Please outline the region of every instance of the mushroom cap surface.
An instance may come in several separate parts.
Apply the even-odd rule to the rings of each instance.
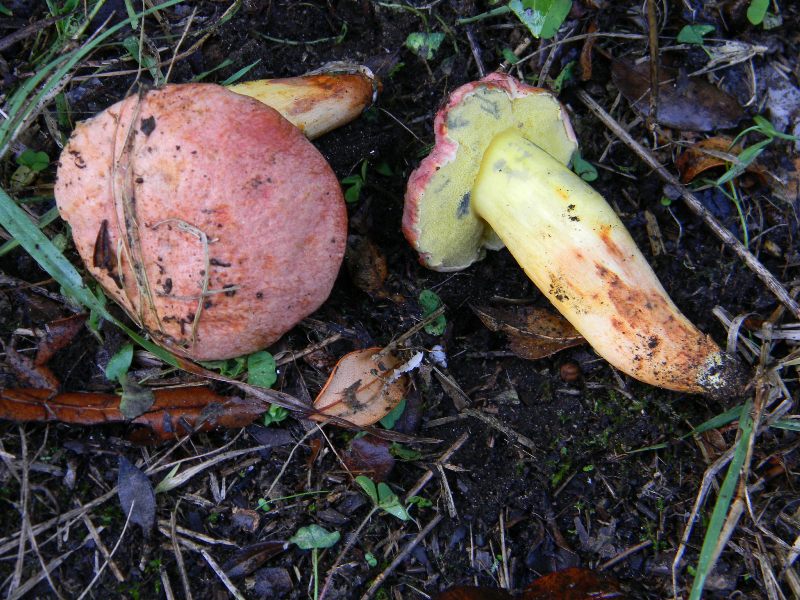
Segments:
[[[60,159],[55,194],[62,217],[71,225],[75,245],[91,274],[102,284],[108,294],[159,342],[170,350],[196,360],[227,359],[268,346],[323,303],[332,289],[346,246],[347,214],[338,180],[323,157],[301,132],[271,107],[213,84],[171,85],[127,98],[77,126]]]
[[[564,164],[568,164],[578,144],[565,110],[548,90],[527,85],[506,74],[492,73],[480,80],[466,84],[453,91],[434,121],[435,147],[410,176],[405,196],[403,231],[407,240],[420,253],[420,262],[426,267],[440,271],[453,271],[465,268],[485,255],[485,248],[498,249],[504,245],[471,206],[470,195],[485,149],[496,135],[513,127]]]

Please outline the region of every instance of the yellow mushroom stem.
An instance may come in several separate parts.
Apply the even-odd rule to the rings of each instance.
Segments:
[[[479,173],[471,192],[471,208],[491,226],[530,278],[603,358],[619,369],[641,381],[673,390],[692,393],[731,394],[741,388],[741,372],[736,361],[721,351],[711,339],[699,331],[675,306],[624,226],[606,200],[560,162],[516,131],[511,129],[496,136],[484,153]]]
[[[369,70],[363,67],[352,67],[351,72],[332,71],[328,72],[317,72],[296,77],[250,81],[232,85],[227,88],[236,93],[252,97],[276,110],[312,140],[355,119],[371,105],[379,87],[379,83]]]

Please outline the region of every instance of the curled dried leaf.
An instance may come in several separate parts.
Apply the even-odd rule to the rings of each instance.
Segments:
[[[365,475],[375,482],[385,481],[395,464],[395,460],[390,451],[391,444],[386,440],[369,435],[353,439],[348,448],[342,455],[342,459],[352,475]]]
[[[554,572],[539,578],[530,585],[521,596],[521,600],[588,600],[601,598],[623,600],[626,596],[622,593],[618,582],[611,577],[583,568],[572,567],[561,571]]]
[[[656,120],[661,125],[679,130],[708,131],[733,127],[739,122],[745,112],[733,97],[701,78],[688,78],[674,69],[662,66],[659,69],[659,79],[658,108]],[[649,60],[638,63],[622,59],[615,59],[612,65],[612,76],[614,84],[636,110],[646,117],[650,111],[650,69]]]
[[[311,415],[311,419],[324,422],[327,415],[343,418],[359,426],[373,425],[398,405],[405,395],[408,381],[406,375],[397,373],[397,367],[401,366],[401,360],[391,353],[376,357],[382,348],[369,348],[352,352],[340,359],[314,403],[314,408],[324,414]]]
[[[88,316],[85,312],[64,318],[52,321],[46,324],[43,338],[38,345],[35,361],[35,365],[44,365],[60,350],[68,346],[81,330]]]
[[[466,586],[455,586],[443,592],[435,598],[438,600],[512,600],[513,596],[504,590],[484,587]]]
[[[356,287],[373,297],[380,298],[386,298],[388,294],[384,286],[388,273],[387,261],[380,249],[367,237],[350,234],[345,255],[345,263],[351,279]]]
[[[246,426],[266,410],[266,404],[255,399],[221,396],[208,388],[195,387],[154,390],[154,402],[148,411],[130,422],[133,426],[141,426],[136,430],[135,441],[142,443],[155,443],[197,430],[206,431],[216,427],[235,428]],[[127,422],[119,408],[120,397],[114,394],[79,392],[55,394],[50,389],[0,389],[0,418],[18,421],[57,421],[74,424],[88,425]]]
[[[688,183],[692,181],[700,174],[710,169],[723,166],[737,156],[741,147],[732,147],[733,141],[729,136],[715,136],[697,142],[680,154],[676,161],[676,165],[680,175],[681,182]]]
[[[584,339],[566,319],[545,309],[536,307],[522,307],[511,309],[472,306],[473,310],[489,330],[506,334],[512,351],[520,357],[529,360],[534,360],[546,357],[566,348],[584,343]]]

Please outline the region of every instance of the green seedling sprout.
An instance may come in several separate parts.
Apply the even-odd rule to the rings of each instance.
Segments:
[[[155,400],[152,391],[129,379],[128,372],[132,363],[134,349],[132,343],[127,343],[111,357],[105,371],[105,375],[109,380],[118,382],[122,388],[122,392],[120,404],[120,411],[127,419],[134,419],[149,410]]]
[[[423,318],[430,316],[443,305],[441,298],[432,290],[426,289],[421,292],[418,299],[423,313]],[[439,336],[443,334],[446,328],[446,320],[444,315],[440,315],[432,321],[424,326],[424,330],[431,335]]]
[[[748,20],[751,24],[756,26],[764,22],[770,2],[770,0],[751,0],[751,1],[748,7],[746,15]]]
[[[778,131],[771,122],[761,115],[757,115],[753,117],[754,124],[740,132],[731,143],[731,149],[745,136],[750,133],[757,133],[765,137],[765,138],[743,149],[738,155],[736,159],[718,179],[711,183],[732,201],[737,210],[741,224],[744,245],[749,247],[749,233],[746,226],[746,221],[739,194],[733,183],[734,179],[743,173],[760,155],[769,145],[777,139],[788,141],[798,141],[798,137]],[[727,184],[729,192],[724,189]]]
[[[428,33],[420,32],[414,32],[409,34],[405,42],[406,47],[418,56],[426,60],[432,60],[440,47],[446,34],[439,32],[432,32]]]
[[[288,542],[293,543],[303,550],[312,550],[312,564],[314,587],[314,600],[319,597],[319,592],[318,585],[319,581],[318,572],[318,550],[325,549],[333,547],[339,541],[341,534],[337,531],[331,532],[316,524],[313,524],[305,527],[301,527]]]
[[[708,49],[705,46],[705,36],[715,30],[714,25],[700,24],[685,25],[677,35],[677,41],[682,44],[697,45],[711,58],[712,56]]]
[[[533,36],[537,38],[548,39],[552,38],[563,23],[572,8],[572,0],[512,0],[507,4],[493,9],[487,12],[471,17],[457,20],[456,24],[466,24],[501,15],[511,12],[525,25]]]
[[[366,183],[368,163],[368,160],[363,160],[361,166],[360,172],[346,177],[341,180],[341,183],[344,189],[344,195],[345,201],[349,204],[354,204],[359,200],[362,189]]]

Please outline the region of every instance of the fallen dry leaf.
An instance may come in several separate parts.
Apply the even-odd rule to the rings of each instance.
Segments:
[[[395,465],[395,460],[390,451],[390,442],[370,435],[353,439],[350,443],[349,447],[342,455],[342,459],[347,468],[353,476],[365,475],[376,482],[385,481]]]
[[[51,393],[59,389],[61,384],[57,376],[44,364],[37,363],[35,360],[17,351],[12,342],[5,347],[6,361],[7,366],[11,368],[18,380],[23,383],[38,388],[48,389]]]
[[[340,359],[314,403],[314,408],[324,414],[309,415],[312,420],[324,422],[327,415],[343,418],[361,427],[374,424],[385,416],[400,403],[406,392],[408,378],[403,374],[396,374],[395,370],[400,364],[400,360],[390,353],[375,359],[381,348],[370,348],[351,352]]]
[[[573,567],[546,575],[536,580],[520,595],[513,595],[505,590],[484,587],[464,586],[455,586],[438,595],[435,600],[515,600],[580,600],[624,600],[625,596],[621,593],[619,584],[612,578],[587,569]]]
[[[512,351],[520,357],[529,360],[535,360],[549,356],[561,350],[584,343],[584,339],[566,319],[545,309],[536,307],[520,307],[511,309],[472,306],[473,310],[489,330],[496,332],[500,331],[506,334]]]
[[[436,600],[513,600],[514,597],[509,593],[503,590],[483,587],[467,586],[455,586],[443,592],[436,597]]]
[[[581,50],[579,62],[581,68],[580,73],[581,81],[589,81],[592,77],[593,66],[592,59],[592,51],[595,44],[599,38],[595,36],[590,36],[585,40]],[[596,32],[598,28],[596,22],[592,21],[587,27],[586,32],[588,34]]]
[[[349,235],[345,257],[345,263],[351,279],[356,287],[373,297],[384,298],[388,295],[384,287],[385,281],[388,275],[388,270],[386,258],[376,245],[367,237],[355,235]]]
[[[284,551],[286,547],[286,543],[282,541],[263,541],[242,548],[235,552],[233,556],[223,565],[223,569],[228,576],[232,578],[238,578],[248,575],[252,573],[268,560],[276,556]]]
[[[124,456],[119,456],[118,485],[118,495],[122,509],[127,519],[128,515],[131,522],[140,526],[146,539],[150,538],[155,522],[156,504],[155,493],[150,479]]]
[[[662,65],[659,69],[660,84],[659,89],[657,122],[664,126],[680,130],[699,131],[709,131],[734,127],[743,116],[743,109],[733,97],[701,78],[690,78],[682,77],[677,70]],[[649,60],[637,64],[625,59],[615,59],[612,64],[612,76],[614,84],[636,110],[644,116],[649,116],[650,108],[649,104],[650,74]]]
[[[129,423],[144,427],[135,437],[137,442],[150,443],[173,438],[177,435],[184,435],[196,428],[203,431],[218,427],[233,428],[246,426],[266,410],[265,404],[260,401],[219,395],[207,388],[200,387],[154,390],[155,400],[149,411]],[[71,424],[92,425],[127,422],[119,410],[120,397],[114,394],[79,392],[55,394],[49,389],[0,389],[0,418],[18,421],[58,421]]]
[[[614,599],[621,600],[625,598],[621,591],[618,583],[612,578],[587,569],[574,567],[546,575],[534,581],[525,591],[519,600],[607,600]]]
[[[741,151],[740,147],[732,148],[733,139],[727,136],[716,136],[699,141],[683,151],[676,160],[676,166],[680,174],[680,182],[687,183],[692,181],[701,173],[713,168],[723,166],[730,161],[725,159],[723,155],[736,156]]]
[[[75,337],[81,330],[87,318],[86,313],[82,313],[69,316],[65,318],[52,321],[45,325],[44,336],[38,345],[35,364],[40,365],[44,365],[60,350],[66,347],[73,341]]]

